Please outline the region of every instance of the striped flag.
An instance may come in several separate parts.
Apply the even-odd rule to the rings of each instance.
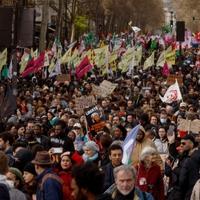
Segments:
[[[130,164],[130,160],[131,154],[133,150],[135,143],[137,134],[139,130],[140,126],[141,125],[138,125],[131,130],[131,131],[126,137],[123,144],[123,154],[122,163],[125,164]]]

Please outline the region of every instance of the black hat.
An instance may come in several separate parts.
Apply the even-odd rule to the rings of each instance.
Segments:
[[[35,164],[29,163],[25,166],[23,171],[25,171],[30,173],[34,175],[37,175],[35,169],[34,165]]]
[[[194,136],[193,136],[190,134],[187,135],[181,139],[186,140],[190,140],[195,146],[196,144],[195,140]]]

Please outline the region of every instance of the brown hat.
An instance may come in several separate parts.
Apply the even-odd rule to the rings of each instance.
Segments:
[[[52,164],[49,153],[46,151],[41,151],[37,152],[37,153],[34,160],[32,162],[33,164],[44,165],[51,165]]]

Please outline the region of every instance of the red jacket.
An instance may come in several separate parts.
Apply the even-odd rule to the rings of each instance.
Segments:
[[[58,176],[62,179],[64,183],[63,184],[63,193],[64,193],[63,195],[66,199],[66,196],[68,200],[73,200],[71,193],[72,193],[71,184],[72,178],[71,171],[67,172],[68,171],[60,171],[59,173],[58,171]]]
[[[144,166],[144,164],[140,163],[137,168],[137,176],[136,185],[143,191],[151,193],[155,200],[163,200],[165,199],[164,192],[163,176],[162,176],[160,168],[157,164],[154,164],[150,169],[146,169]]]

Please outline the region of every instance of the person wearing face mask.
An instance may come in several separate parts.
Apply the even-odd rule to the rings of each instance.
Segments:
[[[162,125],[168,126],[170,123],[170,119],[169,119],[165,108],[161,108],[160,115],[160,120],[159,124]]]

